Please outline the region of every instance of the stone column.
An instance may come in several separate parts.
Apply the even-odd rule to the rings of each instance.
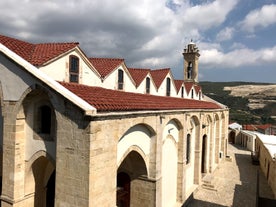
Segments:
[[[15,102],[7,102],[9,103],[4,103],[3,112],[3,161],[2,189],[1,202],[2,207],[15,207],[24,206],[24,203],[27,198],[24,197],[24,188],[25,166],[24,156],[25,154],[25,131],[24,127],[25,123],[25,118],[23,113],[17,115],[17,108]]]

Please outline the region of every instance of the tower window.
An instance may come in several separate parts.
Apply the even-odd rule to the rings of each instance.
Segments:
[[[187,72],[187,78],[190,79],[192,78],[192,74],[193,66],[192,62],[189,62]]]
[[[192,100],[194,97],[194,90],[192,88],[191,95]]]
[[[170,96],[171,86],[171,82],[170,78],[167,78],[166,81],[166,96]]]
[[[123,70],[118,70],[118,89],[121,90],[123,89],[124,83],[124,74]]]
[[[51,130],[51,108],[48,106],[44,105],[39,108],[40,117],[39,115],[40,121],[39,119],[40,123],[40,133],[45,134],[50,134]]]
[[[146,79],[146,93],[149,94],[150,92],[150,79],[148,76]]]
[[[70,56],[69,63],[69,68],[70,82],[74,82],[78,83],[79,81],[79,58],[75,56]]]

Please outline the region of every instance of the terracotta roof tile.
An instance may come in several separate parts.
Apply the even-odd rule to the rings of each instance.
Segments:
[[[35,47],[35,45],[30,43],[13,38],[1,35],[0,36],[0,43],[1,43],[21,57],[29,62],[31,62],[31,59],[33,51]]]
[[[13,38],[1,35],[0,36],[0,43],[1,43],[20,56],[26,60],[30,63],[36,66],[40,66],[52,59],[72,49],[77,46],[78,46],[79,43],[75,42],[69,43],[50,43],[34,44],[23,41]]]
[[[73,42],[71,43],[52,43],[36,44],[32,56],[31,63],[34,65],[42,65],[47,62],[56,57],[74,48],[80,44],[77,42]]]
[[[95,68],[98,71],[102,78],[104,78],[117,68],[118,66],[124,62],[124,59],[114,58],[88,58],[89,60]]]
[[[157,88],[159,88],[162,83],[167,75],[170,71],[170,69],[168,68],[164,68],[166,69],[162,69],[152,70],[151,73],[153,80],[154,81]]]
[[[93,106],[99,111],[126,111],[149,110],[159,110],[194,109],[218,109],[222,107],[214,103],[210,102],[188,99],[168,97],[148,95],[144,94],[132,93],[101,88],[102,87],[95,87],[78,84],[74,83],[70,83],[60,82],[60,84]]]
[[[272,127],[272,124],[266,124],[262,125],[256,125],[257,128],[262,129],[264,130],[269,128]]]
[[[189,93],[194,84],[193,82],[184,82],[185,88],[187,93]]]
[[[201,86],[196,84],[194,86],[197,93],[199,93],[201,90]]]
[[[257,130],[257,127],[255,125],[249,124],[248,125],[244,125],[241,127],[245,130],[253,131]]]
[[[181,87],[184,83],[184,81],[182,80],[174,80],[177,92],[178,93],[181,88]]]
[[[145,79],[148,74],[149,72],[150,74],[150,69],[144,69],[132,68],[128,68],[128,70],[132,77],[135,82],[137,88],[141,83],[144,79]]]

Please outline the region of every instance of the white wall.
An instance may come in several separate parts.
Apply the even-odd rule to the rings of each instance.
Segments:
[[[134,146],[139,148],[146,156],[150,154],[150,143],[151,141],[150,134],[149,130],[145,127],[141,125],[136,125],[127,131],[124,136],[120,139],[117,148],[117,164],[119,165],[123,158],[123,157],[131,146]]]
[[[137,94],[138,93],[146,94],[146,78],[149,77],[150,79],[150,93],[151,95],[155,95],[159,94],[157,92],[157,90],[153,82],[153,80],[150,75],[147,75],[144,79],[140,84],[136,90]]]
[[[130,76],[126,71],[122,65],[120,66],[112,72],[106,77],[101,85],[103,87],[108,89],[117,90],[118,88],[118,70],[120,69],[124,71],[124,86],[123,91],[130,92],[136,92],[136,88],[133,81],[132,81]]]
[[[99,86],[101,85],[101,81],[99,76],[95,73],[93,68],[91,68],[90,64],[89,66],[80,54],[76,51],[72,51],[47,65],[39,68],[40,70],[44,72],[55,80],[69,82],[69,56],[72,55],[77,56],[79,59],[79,75],[80,73],[79,79],[79,83],[92,86]]]

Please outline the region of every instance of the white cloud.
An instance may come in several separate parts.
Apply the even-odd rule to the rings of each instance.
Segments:
[[[233,27],[226,27],[217,34],[216,39],[220,42],[224,41],[231,40],[234,34],[235,30]]]
[[[250,32],[254,32],[257,27],[266,27],[273,24],[276,24],[276,5],[274,4],[270,4],[272,5],[264,5],[262,8],[254,10],[247,14],[247,15],[243,21],[240,24],[243,30],[249,31]]]
[[[236,5],[238,1],[239,0],[217,0],[215,1],[206,3],[201,5],[197,5],[190,8],[185,11],[185,13],[183,21],[188,25],[196,27],[201,30],[209,29],[210,28],[222,24],[225,20],[230,11],[232,11]]]
[[[259,66],[263,64],[270,63],[276,63],[276,46],[273,47],[269,48],[265,48],[257,50],[253,50],[248,48],[244,48],[233,50],[227,53],[223,53],[223,52],[217,49],[202,50],[201,53],[201,57],[200,62],[203,68],[219,68],[223,69],[228,68],[235,68],[253,66]]]

